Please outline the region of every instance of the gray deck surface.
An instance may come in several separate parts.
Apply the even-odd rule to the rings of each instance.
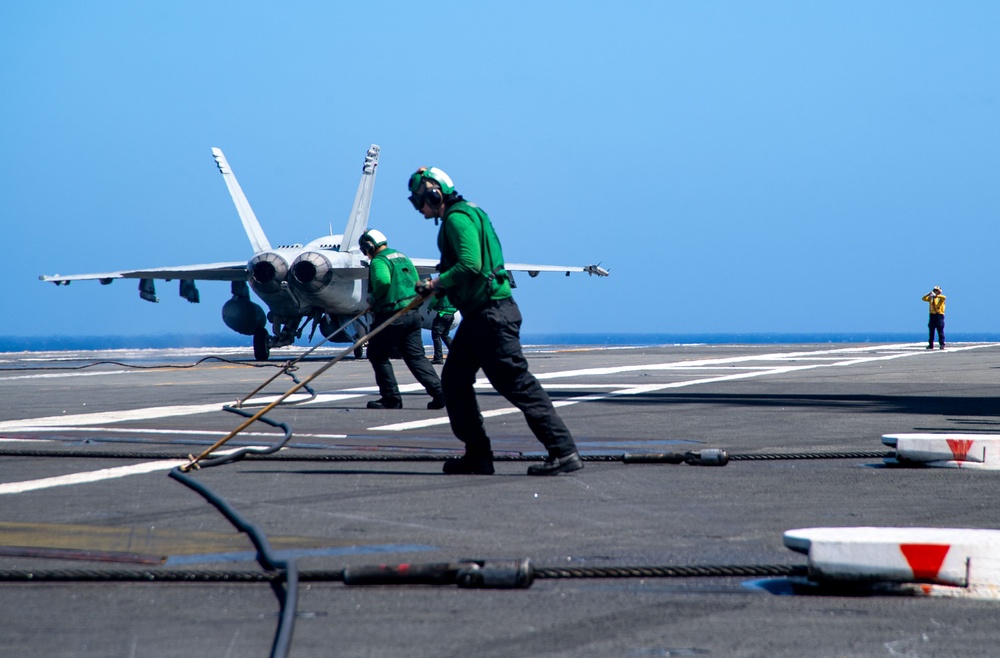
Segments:
[[[445,476],[440,461],[378,461],[379,456],[422,455],[436,459],[461,453],[442,411],[426,411],[427,398],[400,362],[393,362],[405,394],[403,411],[369,411],[373,379],[368,361],[347,359],[314,380],[317,399],[267,413],[294,430],[285,459],[249,459],[191,473],[264,531],[281,555],[298,557],[299,570],[338,570],[348,566],[529,558],[537,568],[717,565],[805,565],[805,557],[783,547],[783,531],[816,526],[999,527],[998,472],[884,468],[879,458],[734,461],[724,467],[589,461],[580,473],[552,478],[527,478],[525,461],[498,461],[496,476]],[[168,459],[199,452],[243,421],[221,410],[274,374],[274,364],[301,351],[277,350],[270,365],[256,363],[245,349],[0,354],[0,572],[163,570],[260,571],[251,542],[204,499],[168,476]],[[469,590],[451,585],[348,587],[338,582],[302,583],[290,656],[568,656],[991,656],[1000,653],[999,602],[964,599],[773,595],[751,586],[748,578],[541,579],[522,590]],[[532,370],[542,380],[586,456],[719,448],[735,454],[885,451],[880,435],[903,432],[995,433],[1000,425],[1000,344],[969,344],[927,352],[922,344],[703,345],[638,348],[534,347],[527,351]],[[278,619],[279,599],[267,583],[0,582],[0,655],[17,657],[268,656]],[[498,455],[541,455],[522,417],[484,383],[479,398]],[[256,423],[226,446],[267,445],[280,435]],[[338,350],[322,350],[302,363],[295,376],[305,378]],[[262,395],[281,394],[294,382],[282,375]],[[121,475],[100,471],[150,464],[146,472]],[[319,461],[329,455],[360,455],[359,461]]]

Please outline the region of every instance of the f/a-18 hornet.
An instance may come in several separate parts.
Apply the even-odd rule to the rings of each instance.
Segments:
[[[232,296],[222,307],[223,322],[234,332],[253,337],[254,358],[266,361],[271,349],[291,345],[312,322],[310,337],[317,328],[333,342],[352,343],[369,331],[371,315],[362,313],[367,307],[368,259],[360,252],[358,241],[367,228],[380,148],[373,143],[366,153],[360,182],[344,234],[324,236],[307,243],[272,247],[254,213],[222,151],[212,147],[213,156],[229,190],[254,252],[249,261],[162,267],[90,274],[39,276],[41,280],[64,286],[75,280],[98,280],[106,286],[116,279],[139,279],[139,295],[144,301],[157,302],[154,280],[180,280],[179,295],[193,304],[200,300],[195,281],[230,281]],[[524,271],[534,278],[540,272],[580,272],[607,277],[608,271],[595,264],[581,267],[505,263],[506,271]],[[438,259],[411,258],[421,277],[434,272]],[[250,288],[268,307],[268,313],[250,299]],[[425,304],[424,318],[430,321],[429,302]],[[269,321],[271,333],[266,328]]]

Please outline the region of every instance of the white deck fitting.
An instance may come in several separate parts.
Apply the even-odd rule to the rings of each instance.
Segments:
[[[809,555],[810,580],[821,582],[867,582],[883,593],[992,599],[1000,599],[1000,530],[982,529],[867,527],[789,529],[784,534],[784,542],[787,548]]]
[[[984,470],[1000,470],[1000,435],[972,434],[941,434],[916,433],[912,434],[885,434],[881,439],[883,444],[895,448],[897,457],[884,459],[887,464],[916,464],[933,467],[958,468]]]

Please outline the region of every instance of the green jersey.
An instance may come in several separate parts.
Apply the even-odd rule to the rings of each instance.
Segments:
[[[415,287],[418,281],[417,271],[410,259],[400,252],[387,248],[382,250],[371,259],[369,270],[369,292],[373,306],[373,312],[380,314],[392,313],[404,307],[416,296]]]
[[[457,309],[450,301],[447,295],[442,295],[436,299],[431,308],[440,316],[447,315],[454,315]]]
[[[506,299],[512,296],[509,277],[503,267],[504,260],[500,243],[488,215],[477,206],[462,199],[446,209],[438,237],[438,246],[441,253],[441,272],[439,283],[446,291],[453,304],[464,312],[474,310],[492,300]]]

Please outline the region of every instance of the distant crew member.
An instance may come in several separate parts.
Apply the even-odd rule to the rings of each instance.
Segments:
[[[389,355],[397,349],[412,374],[432,398],[427,405],[427,409],[440,409],[444,407],[441,381],[424,354],[421,332],[422,323],[417,308],[403,315],[368,341],[368,358],[373,368],[381,399],[367,402],[368,409],[400,409],[403,405]],[[358,239],[361,250],[370,260],[369,275],[369,293],[372,304],[374,326],[379,326],[416,297],[415,286],[419,279],[411,260],[400,252],[387,247],[387,238],[378,230],[369,230]]]
[[[433,355],[432,364],[444,364],[443,348],[446,344],[450,352],[452,341],[450,333],[454,320],[456,309],[449,299],[447,295],[440,295],[431,307],[435,314],[432,322],[431,333],[433,345]]]
[[[946,297],[939,286],[935,286],[930,293],[923,296],[922,300],[929,303],[929,342],[926,349],[933,349],[935,334],[935,329],[937,332],[940,349],[945,349],[945,315]]]
[[[528,475],[554,475],[576,471],[584,467],[570,432],[555,410],[547,393],[528,369],[519,338],[522,317],[512,297],[510,277],[505,270],[501,246],[487,213],[458,194],[447,174],[439,169],[422,167],[411,176],[408,185],[412,206],[426,218],[439,218],[443,220],[438,236],[438,246],[441,252],[440,277],[420,282],[417,290],[424,295],[446,293],[463,317],[454,337],[442,373],[446,405],[452,431],[465,445],[465,453],[461,458],[444,462],[444,472],[450,474],[494,474],[493,454],[474,389],[477,372],[482,369],[495,389],[523,412],[530,429],[549,452],[545,463],[529,466]]]

